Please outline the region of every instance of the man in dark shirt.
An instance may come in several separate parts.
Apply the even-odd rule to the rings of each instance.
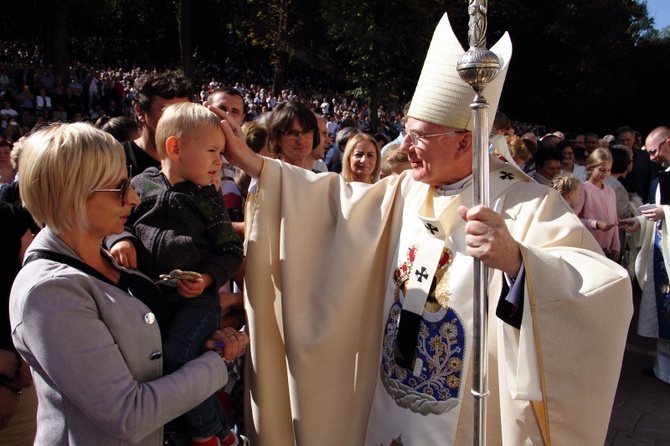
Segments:
[[[627,190],[636,192],[644,202],[649,202],[649,194],[651,182],[657,175],[658,170],[656,166],[652,163],[648,152],[635,145],[635,131],[629,127],[625,126],[617,129],[616,135],[618,144],[626,145],[633,152],[633,167],[631,172],[624,178],[623,182]]]
[[[160,162],[156,147],[155,138],[156,127],[165,107],[172,104],[182,102],[190,102],[193,90],[192,85],[186,78],[175,73],[153,73],[143,75],[134,82],[134,90],[133,105],[137,119],[142,126],[141,136],[133,141],[127,141],[123,143],[128,165],[132,166],[132,174],[138,174],[150,167],[160,168]]]

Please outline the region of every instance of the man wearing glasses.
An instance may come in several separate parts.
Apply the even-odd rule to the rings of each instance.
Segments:
[[[665,190],[669,184],[663,180],[670,170],[670,167],[659,175],[659,183],[655,192],[655,206],[649,206],[641,210],[642,216],[621,220],[620,224],[627,232],[640,231],[642,246],[636,262],[636,277],[642,290],[638,326],[638,335],[657,339],[656,359],[653,368],[643,370],[645,376],[653,377],[670,384],[670,291],[668,275],[668,265],[670,265],[670,237],[668,237],[668,215],[670,215],[670,208],[667,204],[670,196],[670,190]],[[656,127],[646,138],[646,146],[651,160],[665,167],[670,166],[670,127]]]
[[[246,288],[252,344],[250,376],[252,425],[247,427],[253,445],[296,444],[319,445],[465,445],[474,443],[472,382],[473,366],[473,257],[480,259],[490,272],[488,438],[491,444],[604,444],[632,311],[630,283],[626,270],[608,260],[572,211],[553,189],[538,185],[513,166],[491,157],[490,180],[491,207],[472,206],[472,90],[457,76],[456,61],[463,52],[445,15],[437,28],[412,101],[401,146],[413,169],[371,185],[347,184],[336,175],[316,175],[254,154],[244,144],[236,125],[219,112],[229,151],[241,168],[260,180],[249,207]],[[491,50],[501,56],[501,73],[483,92],[496,110],[512,49],[507,35]]]

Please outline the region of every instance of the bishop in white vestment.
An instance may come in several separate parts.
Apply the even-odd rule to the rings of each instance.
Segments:
[[[535,183],[509,163],[491,159],[491,207],[471,207],[472,143],[469,88],[456,75],[454,64],[462,52],[445,16],[436,30],[409,113],[401,149],[407,152],[413,169],[372,185],[346,184],[339,175],[319,175],[272,160],[260,158],[247,148],[239,128],[217,109],[227,141],[227,158],[260,180],[247,208],[246,302],[252,351],[248,356],[249,416],[247,432],[253,445],[394,445],[473,445],[472,348],[472,258],[479,258],[489,270],[489,395],[486,421],[489,445],[603,445],[607,430],[632,310],[630,281],[625,270],[605,257],[595,241],[562,198],[554,190]],[[504,37],[498,49],[504,72],[484,92],[495,110],[512,49],[508,37]]]

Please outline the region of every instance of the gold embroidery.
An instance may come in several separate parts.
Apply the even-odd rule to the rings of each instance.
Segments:
[[[449,287],[450,273],[449,269],[453,261],[453,254],[451,250],[445,247],[442,254],[435,276],[436,285],[434,293],[435,298],[442,308],[447,309],[449,308],[451,293]]]
[[[443,308],[448,310],[450,301],[451,293],[449,286],[450,274],[449,270],[453,260],[453,253],[450,249],[445,247],[443,249],[433,281],[433,285],[424,307],[429,313],[435,314]],[[419,248],[416,244],[408,247],[406,260],[397,267],[394,273],[394,280],[396,284],[396,289],[393,297],[396,302],[399,298],[399,290],[406,294],[409,278],[416,255]]]

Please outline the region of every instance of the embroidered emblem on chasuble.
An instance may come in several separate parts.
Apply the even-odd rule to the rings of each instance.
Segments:
[[[419,248],[416,244],[408,247],[407,258],[394,270],[395,296],[385,327],[382,350],[381,380],[387,392],[400,407],[406,408],[423,415],[444,413],[458,405],[462,379],[465,333],[460,317],[449,305],[451,295],[449,289],[449,269],[453,260],[453,252],[447,248],[443,249],[421,320],[416,350],[416,357],[412,370],[397,365],[394,359],[394,350],[402,306],[400,300],[400,292],[404,294],[410,274],[414,274],[413,263]]]

